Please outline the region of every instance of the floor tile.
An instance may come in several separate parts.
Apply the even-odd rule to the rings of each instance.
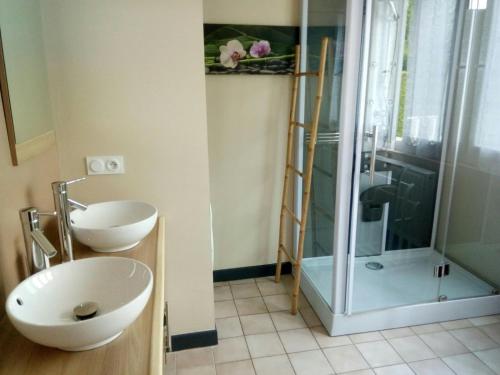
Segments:
[[[500,322],[500,316],[498,315],[488,315],[490,316],[485,316],[473,318],[470,318],[469,321],[475,326],[479,326],[491,324],[498,323]]]
[[[500,315],[482,317],[356,334],[347,336],[330,337],[301,292],[299,313],[294,316],[290,314],[290,296],[284,293],[290,290],[293,280],[289,275],[285,275],[277,285],[272,277],[214,283],[214,292],[216,323],[219,337],[219,346],[212,348],[197,349],[172,353],[167,362],[165,375],[216,375],[250,375],[328,375],[332,374],[361,375],[402,375],[414,373],[418,375],[487,374],[500,374]]]
[[[318,349],[320,349],[316,341],[308,328],[302,328],[304,329],[299,329],[283,331],[277,332],[282,342],[286,352],[289,353]]]
[[[232,300],[233,296],[231,292],[230,286],[220,286],[214,288],[214,301],[221,301]]]
[[[216,375],[216,370],[215,365],[207,365],[205,366],[195,367],[187,369],[180,369],[176,371],[176,375]]]
[[[258,314],[252,315],[240,316],[242,327],[245,334],[246,335],[275,332],[275,328],[271,318],[269,314]]]
[[[222,281],[220,282],[215,282],[213,283],[214,287],[224,286],[228,286],[229,284],[229,282],[227,281]]]
[[[473,351],[477,351],[489,349],[494,348],[499,345],[495,342],[479,329],[474,327],[473,327],[454,330],[449,331],[452,335],[464,344],[469,350]]]
[[[206,365],[212,365],[214,362],[213,356],[213,352],[212,348],[202,348],[196,349],[186,350],[175,352],[176,358],[176,364],[177,370],[184,368],[196,367]]]
[[[424,360],[429,359],[437,357],[428,346],[417,336],[407,336],[409,337],[404,337],[392,339],[388,340],[393,347],[398,353],[406,362],[410,362]]]
[[[218,301],[220,302],[215,302],[215,319],[238,316],[234,301]]]
[[[447,357],[444,357],[443,360],[457,375],[494,375],[494,372],[479,359],[473,354],[470,353]]]
[[[436,359],[432,359],[426,360],[409,363],[409,365],[417,375],[454,375],[453,371],[439,358],[434,358]]]
[[[311,330],[318,343],[321,348],[333,347],[346,345],[353,344],[347,335],[343,336],[329,336],[325,328],[321,326],[322,327],[315,327],[311,328]]]
[[[468,349],[456,339],[449,333],[445,331],[437,332],[420,335],[420,337],[431,349],[434,353],[441,357],[467,353]]]
[[[284,330],[303,328],[307,327],[307,326],[299,312],[294,316],[288,311],[281,311],[279,312],[275,312],[271,313],[271,317],[277,330],[279,331]]]
[[[399,364],[399,365],[385,366],[386,367],[375,368],[374,370],[377,375],[414,375],[414,373],[407,364]]]
[[[370,332],[355,334],[349,335],[349,337],[353,343],[361,343],[373,341],[379,341],[384,339],[384,338],[379,332],[375,331],[374,332]]]
[[[495,372],[500,375],[500,348],[495,348],[497,349],[492,349],[488,350],[475,352],[475,355],[481,360],[489,367]]]
[[[485,333],[492,339],[499,344],[500,344],[500,322],[496,324],[486,325],[480,326],[480,329]]]
[[[406,327],[402,328],[400,328],[384,330],[380,332],[386,339],[399,338],[404,337],[411,336],[415,334],[410,328]]]
[[[291,363],[286,355],[279,355],[281,356],[276,356],[260,358],[253,359],[254,366],[256,371],[257,375],[294,375],[294,372]]]
[[[215,320],[218,337],[219,339],[235,337],[242,336],[243,334],[242,328],[241,326],[239,317],[231,317],[229,318],[221,318]]]
[[[267,333],[263,334],[259,334],[246,336],[246,338],[251,357],[254,358],[284,354],[285,351],[277,334],[275,333]]]
[[[301,291],[299,294],[299,301],[298,305],[299,309],[309,308],[311,307],[307,299],[303,293]]]
[[[234,285],[249,284],[255,283],[255,280],[252,278],[248,278],[250,279],[233,280],[229,282],[230,285]]]
[[[282,275],[281,278],[281,282],[285,287],[290,294],[294,286],[294,280],[293,276],[288,274],[289,275]]]
[[[290,354],[289,357],[296,374],[299,375],[328,375],[333,374],[333,370],[321,350],[313,350],[315,351],[310,351]]]
[[[437,323],[432,323],[434,324],[429,324],[414,326],[409,327],[418,335],[423,334],[438,332],[443,331],[444,329],[441,325]]]
[[[173,352],[167,352],[165,358],[164,371],[164,375],[175,375],[176,371],[176,354]]]
[[[176,352],[176,374],[183,375],[215,375],[215,369],[213,352],[212,348],[203,348],[201,349],[195,349]]]
[[[396,352],[389,344],[386,340],[382,341],[378,341],[355,344],[363,356],[372,368],[373,367],[387,366],[403,362],[401,358]]]
[[[440,323],[443,328],[447,330],[451,330],[464,328],[471,327],[473,326],[469,319],[460,319],[462,320],[458,320],[443,322]]]
[[[303,308],[299,309],[300,312],[302,316],[308,327],[311,327],[322,326],[322,324],[320,320],[314,311],[312,307],[306,307],[308,308]]]
[[[250,358],[250,356],[245,339],[243,336],[241,337],[223,339],[219,340],[218,346],[214,347],[214,356],[216,364],[227,362],[245,360]]]
[[[256,283],[263,282],[275,282],[275,275],[271,276],[258,277],[254,279]],[[281,281],[283,281],[284,274],[283,276],[282,274]]]
[[[268,312],[267,308],[262,297],[253,297],[255,298],[239,299],[235,299],[235,303],[238,313],[240,316],[244,315],[248,315],[264,313]]]
[[[250,283],[246,284],[243,284],[231,285],[231,290],[233,295],[235,299],[258,297],[260,296],[260,292],[255,283]]]
[[[284,284],[280,282],[281,283],[277,283],[273,280],[266,279],[262,280],[257,280],[257,285],[260,292],[263,296],[272,295],[283,294],[287,294],[287,290]]]
[[[265,303],[267,307],[270,312],[281,311],[290,310],[291,306],[291,301],[289,296],[287,295],[275,295],[271,296],[266,296],[263,298]]]
[[[224,363],[216,365],[216,369],[217,375],[255,375],[254,367],[251,360],[244,360],[246,361],[241,361]]]
[[[324,353],[336,373],[348,372],[358,370],[368,369],[369,367],[367,363],[364,359],[361,354],[354,345],[345,345],[347,346],[342,346],[324,349]]]

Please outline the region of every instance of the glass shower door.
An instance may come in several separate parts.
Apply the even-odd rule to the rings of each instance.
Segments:
[[[500,287],[500,230],[500,103],[497,92],[500,88],[500,3],[496,1],[475,0],[469,2],[469,6],[464,15],[464,31],[462,37],[460,58],[458,66],[457,83],[454,99],[454,113],[447,156],[447,163],[449,192],[445,199],[442,219],[444,228],[443,233],[442,246],[450,265],[450,275],[441,279],[439,294],[442,299],[452,300],[497,294]]]
[[[448,96],[451,84],[455,51],[455,37],[460,13],[457,0],[367,0],[364,29],[362,78],[358,96],[357,151],[355,161],[355,175],[352,195],[351,236],[347,312],[358,312],[434,301],[438,300],[440,278],[434,276],[434,272],[440,272],[444,256],[434,249],[437,228],[436,221],[440,192],[440,181],[443,171],[443,148],[448,122]]]

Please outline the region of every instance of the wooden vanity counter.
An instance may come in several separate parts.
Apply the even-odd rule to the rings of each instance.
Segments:
[[[74,255],[76,259],[100,256],[110,256],[129,257],[140,261],[148,265],[154,273],[154,287],[151,297],[144,310],[135,322],[126,329],[121,336],[105,346],[92,350],[80,352],[67,352],[38,345],[30,341],[17,332],[6,316],[0,323],[0,375],[160,375],[162,371],[163,313],[164,269],[163,265],[164,255],[164,220],[160,217],[154,230],[136,247],[129,251],[114,253],[97,253],[84,246],[75,243]]]

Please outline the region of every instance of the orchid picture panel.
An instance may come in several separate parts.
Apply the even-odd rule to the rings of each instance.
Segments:
[[[293,74],[295,65],[295,47],[299,42],[299,28],[286,26],[241,25],[219,24],[204,24],[205,70],[206,74]]]

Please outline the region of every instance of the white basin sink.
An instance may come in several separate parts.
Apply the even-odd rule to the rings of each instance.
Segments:
[[[92,349],[108,343],[120,335],[142,312],[151,294],[153,279],[152,271],[144,264],[133,259],[117,257],[95,257],[61,264],[32,275],[17,286],[8,297],[6,304],[6,310],[9,318],[17,330],[27,338],[39,344],[71,351],[78,351]],[[73,312],[74,308],[83,302],[93,302],[97,304],[97,312],[95,316],[84,320],[77,320]]]
[[[70,215],[74,236],[80,242],[99,252],[113,252],[127,250],[135,246],[144,238],[149,234],[154,227],[157,219],[157,211],[155,207],[146,203],[134,201],[111,201],[99,203],[89,205],[86,210],[74,210]]]

